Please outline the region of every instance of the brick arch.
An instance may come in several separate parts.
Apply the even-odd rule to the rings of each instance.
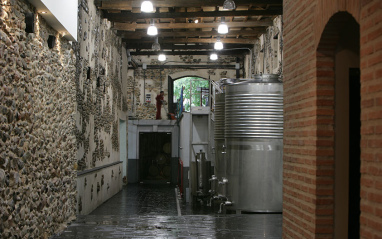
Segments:
[[[334,214],[335,210],[334,205],[335,194],[334,190],[335,176],[335,100],[335,56],[336,52],[343,43],[341,39],[342,32],[347,30],[349,22],[357,24],[353,16],[346,12],[340,12],[333,15],[326,25],[319,42],[316,53],[316,89],[317,105],[316,156],[316,187],[315,191],[316,203],[316,225],[315,233],[324,234],[334,237]],[[345,48],[350,47],[345,44]]]
[[[360,22],[361,16],[361,6],[363,3],[359,0],[321,0],[319,1],[315,1],[314,18],[315,26],[315,30],[314,28],[316,38],[315,41],[315,46],[318,46],[320,44],[321,40],[320,36],[324,35],[323,31],[327,30],[327,23],[332,20],[332,17],[339,12],[345,12],[349,14],[358,22]]]

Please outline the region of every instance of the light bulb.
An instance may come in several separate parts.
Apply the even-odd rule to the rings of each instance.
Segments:
[[[210,55],[210,60],[217,60],[218,58],[217,54],[214,53]]]
[[[218,33],[223,34],[229,33],[228,32],[228,26],[223,22],[219,25],[218,29]]]
[[[151,36],[154,36],[158,34],[158,30],[157,29],[154,25],[150,25],[148,29],[147,30],[147,34]]]
[[[149,1],[143,1],[141,5],[141,11],[144,12],[152,12],[153,10],[153,4]]]
[[[158,59],[160,61],[165,61],[166,60],[166,56],[163,54],[159,54]]]
[[[220,40],[219,38],[215,43],[214,45],[214,49],[218,50],[222,50],[223,48],[223,44]]]

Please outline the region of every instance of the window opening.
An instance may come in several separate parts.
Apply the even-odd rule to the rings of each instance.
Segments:
[[[184,77],[174,81],[174,102],[179,102],[179,100],[183,99],[183,110],[190,113],[191,107],[202,107],[209,106],[209,81],[203,78],[197,77]],[[182,87],[183,89],[183,98],[182,95]]]

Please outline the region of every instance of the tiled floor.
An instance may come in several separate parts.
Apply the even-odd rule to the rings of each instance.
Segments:
[[[219,214],[211,210],[190,208],[188,204],[181,204],[182,215],[178,216],[174,186],[157,184],[153,185],[133,185],[129,184],[119,193],[98,208],[90,214],[85,216],[80,216],[62,233],[53,237],[54,239],[65,238],[231,238],[281,238],[282,230],[282,218],[281,214],[243,214],[239,215],[235,214]]]

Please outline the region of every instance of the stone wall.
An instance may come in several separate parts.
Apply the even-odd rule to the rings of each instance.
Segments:
[[[259,37],[254,46],[252,54],[252,67],[251,74],[279,74],[282,78],[282,63],[283,41],[282,16],[277,16],[273,21],[273,26],[267,28],[266,32]]]
[[[77,167],[80,175],[78,179],[78,213],[87,214],[120,190],[122,186],[122,164],[118,165],[116,170],[115,163],[120,161],[119,148],[119,120],[126,120],[127,113],[126,88],[126,73],[122,70],[127,67],[126,52],[122,45],[121,39],[110,29],[111,25],[107,20],[102,18],[101,13],[91,0],[83,0],[79,2],[78,21],[78,42],[74,44],[74,48],[76,56],[76,73],[75,77],[77,109],[76,114],[76,129],[75,133],[77,141]]]
[[[164,62],[159,62],[156,56],[149,57],[143,56],[135,56],[134,60],[140,64],[155,65],[160,65],[162,64],[175,66],[170,69],[149,69],[143,70],[141,67],[135,70],[131,69],[128,73],[128,83],[127,92],[128,98],[127,102],[129,109],[129,115],[139,119],[156,119],[156,103],[155,98],[162,89],[165,93],[165,99],[167,102],[168,92],[168,76],[172,77],[174,79],[189,76],[198,76],[206,79],[210,79],[216,81],[222,78],[236,78],[236,71],[231,69],[197,69],[177,68],[176,65],[189,65],[194,67],[198,65],[218,64],[221,65],[234,65],[236,61],[236,57],[228,56],[219,56],[218,61],[211,61],[208,56],[167,56],[167,60]],[[151,103],[146,103],[145,94],[151,94]],[[243,67],[243,62],[240,66]]]
[[[70,43],[54,30],[36,13],[31,5],[24,0],[1,1],[0,24],[0,176],[0,234],[2,238],[47,238],[76,216],[76,173],[74,169],[76,161],[76,139],[74,135],[75,123],[75,57]],[[35,13],[35,33],[25,33],[25,13]],[[49,35],[56,36],[55,47],[50,49],[47,42]]]

